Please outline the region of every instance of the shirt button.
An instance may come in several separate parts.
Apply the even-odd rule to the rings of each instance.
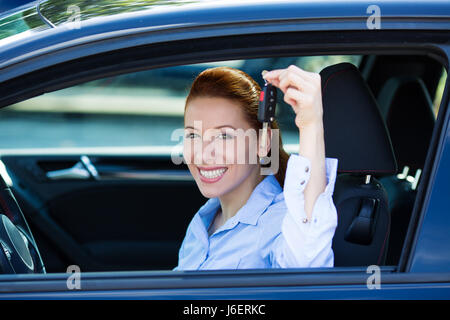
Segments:
[[[305,180],[303,180],[299,183],[302,185],[306,184],[305,183]]]
[[[309,167],[307,166],[306,165],[305,172],[309,172]]]

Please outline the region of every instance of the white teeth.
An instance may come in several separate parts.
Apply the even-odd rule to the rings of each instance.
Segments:
[[[213,179],[218,177],[224,174],[224,172],[228,169],[224,168],[220,168],[222,169],[210,170],[199,170],[202,176],[203,176],[209,179]]]

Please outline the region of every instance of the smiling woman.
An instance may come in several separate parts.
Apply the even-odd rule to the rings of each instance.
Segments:
[[[332,267],[334,258],[331,246],[337,222],[337,213],[332,199],[338,159],[329,158],[325,159],[322,118],[322,100],[320,86],[320,76],[291,65],[288,69],[273,70],[264,76],[284,93],[286,100],[296,112],[295,122],[300,132],[300,155],[288,155],[283,149],[280,134],[278,143],[274,144],[269,139],[262,149],[249,147],[260,143],[250,138],[242,149],[236,143],[216,144],[222,136],[234,141],[235,135],[228,135],[224,130],[228,128],[259,131],[262,127],[257,118],[261,87],[247,74],[237,69],[222,67],[208,69],[199,74],[193,83],[186,101],[185,112],[185,127],[188,132],[184,145],[184,157],[201,193],[210,200],[200,209],[191,221],[179,253],[179,262],[176,270],[308,267]],[[279,153],[280,164],[276,166],[279,170],[265,177],[261,173],[260,163],[238,163],[239,153],[245,153],[240,158],[248,159],[256,149],[260,157],[268,152]],[[279,128],[275,120],[272,124],[271,134]],[[214,135],[206,134],[212,130],[218,133]]]

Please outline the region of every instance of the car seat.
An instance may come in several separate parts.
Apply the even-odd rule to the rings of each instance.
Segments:
[[[397,265],[399,260],[410,221],[416,195],[416,189],[425,161],[434,126],[435,119],[432,110],[433,104],[426,87],[420,78],[413,76],[402,76],[388,79],[378,95],[378,103],[389,132],[397,162],[402,173],[381,178],[380,181],[387,191],[389,200],[389,209],[391,216],[391,235],[386,263],[390,265]]]
[[[326,156],[339,159],[338,174],[333,195],[333,200],[337,209],[338,217],[338,223],[333,240],[334,262],[335,267],[344,266],[354,266],[383,265],[385,261],[390,230],[390,216],[388,208],[388,197],[386,191],[378,180],[374,176],[396,174],[397,166],[389,136],[376,101],[357,68],[352,63],[341,63],[327,67],[320,72],[322,84],[323,114]]]

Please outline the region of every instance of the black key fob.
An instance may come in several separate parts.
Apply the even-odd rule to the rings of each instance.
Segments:
[[[276,107],[277,95],[277,91],[275,87],[268,82],[261,91],[260,96],[258,112],[258,121],[263,122],[261,123],[267,122],[271,122],[274,120]]]

